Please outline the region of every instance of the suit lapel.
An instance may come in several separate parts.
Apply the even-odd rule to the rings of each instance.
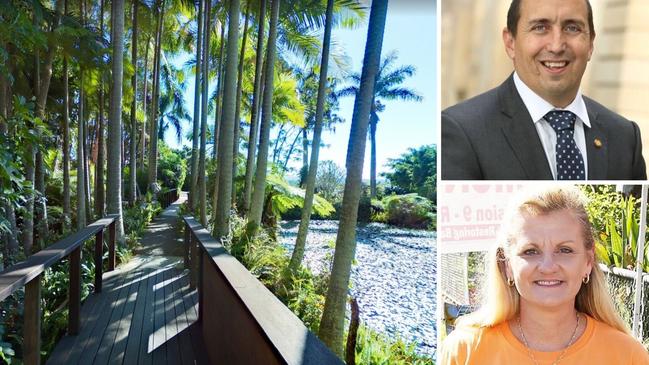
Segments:
[[[532,119],[515,87],[512,75],[499,87],[499,97],[501,106],[501,110],[504,115],[501,128],[503,133],[526,175],[528,179],[543,180],[552,180],[553,176],[537,132],[532,122]],[[589,168],[590,166],[590,154],[589,156]]]
[[[607,135],[601,121],[597,119],[598,115],[591,106],[588,99],[584,98],[591,124],[591,128],[585,127],[585,135],[588,164],[588,180],[607,180],[608,160],[608,144]]]

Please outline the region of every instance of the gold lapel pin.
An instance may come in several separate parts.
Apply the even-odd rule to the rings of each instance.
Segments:
[[[594,141],[594,146],[597,148],[601,148],[603,144],[601,140],[599,138],[595,138]]]

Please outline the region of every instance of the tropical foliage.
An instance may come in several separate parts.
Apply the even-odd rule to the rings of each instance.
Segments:
[[[608,266],[630,269],[635,269],[637,258],[637,243],[639,234],[640,212],[640,201],[632,195],[626,196],[620,192],[616,191],[614,186],[606,185],[599,186],[584,186],[582,189],[587,196],[589,201],[587,208],[592,223],[595,230],[596,246],[596,253],[599,260]],[[644,259],[643,264],[643,271],[649,272],[649,260]],[[644,258],[649,254],[649,245],[645,245]]]
[[[146,224],[161,210],[155,199],[161,189],[188,187],[191,196],[186,211],[194,215],[317,333],[334,352],[341,356],[344,317],[355,244],[353,237],[360,206],[369,206],[376,193],[376,124],[387,100],[419,100],[417,93],[400,85],[415,73],[412,66],[395,67],[396,54],[391,53],[379,63],[388,1],[347,0],[308,1],[290,0],[233,0],[228,2],[171,0],[129,1],[13,0],[0,2],[0,242],[3,267],[7,267],[108,213],[117,215],[118,259],[128,261]],[[366,21],[368,12],[370,29],[362,73],[352,77],[360,99],[351,125],[350,154],[344,171],[332,162],[318,163],[322,129],[334,131],[336,124],[345,122],[339,114],[338,87],[350,69],[330,34],[335,27],[354,27]],[[276,222],[290,210],[301,210],[301,239],[303,248],[312,211],[320,218],[342,217],[331,272],[316,276],[301,266],[301,255],[298,251],[288,270],[289,254],[275,240]],[[43,274],[44,359],[64,330],[66,319],[67,258]],[[434,200],[434,151],[424,151],[394,163],[393,193],[416,193]],[[0,359],[17,361],[21,357],[20,326],[24,298],[17,294],[2,303],[0,334]],[[359,351],[362,363],[419,361],[412,347],[368,334]],[[371,194],[362,194],[361,172],[367,134],[372,144]],[[83,254],[84,298],[92,289],[92,254]],[[176,151],[163,141],[170,136],[181,143],[184,135],[193,142],[191,150]],[[302,179],[300,187],[288,182],[301,157]],[[427,203],[417,197],[414,206],[394,210],[417,209]],[[193,114],[184,100],[193,92]],[[338,72],[329,74],[329,60]],[[194,89],[187,88],[193,75]]]
[[[434,202],[436,201],[436,149],[435,145],[430,145],[417,148],[412,148],[406,153],[395,159],[390,159],[388,165],[392,171],[381,175],[388,179],[390,186],[386,189],[386,193],[406,194],[414,192]]]

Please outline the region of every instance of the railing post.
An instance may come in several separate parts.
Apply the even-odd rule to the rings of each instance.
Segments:
[[[190,268],[189,259],[190,232],[190,228],[186,221],[185,220],[184,229],[184,259],[184,267],[186,268]]]
[[[115,269],[116,257],[115,251],[116,247],[116,222],[118,218],[116,218],[109,226],[109,254],[108,271],[111,271]]]
[[[199,305],[198,312],[198,322],[202,322],[203,317],[204,301],[204,284],[203,270],[204,250],[200,246],[197,247],[198,255],[198,271],[199,269],[198,278],[198,302],[199,300],[198,307]]]
[[[196,245],[198,240],[194,240],[194,236],[193,232],[190,232],[189,239],[190,270],[190,289],[195,289],[197,285],[197,278],[198,260],[197,247]]]
[[[102,261],[103,253],[103,230],[101,230],[96,234],[95,245],[95,293],[100,293],[102,289],[102,285],[103,265]]]
[[[80,272],[81,262],[81,246],[72,251],[70,255],[70,271],[69,294],[69,304],[68,327],[68,332],[70,335],[74,335],[78,334],[80,325],[80,312],[81,290]]]
[[[28,365],[36,365],[40,364],[41,336],[41,311],[40,307],[41,297],[41,285],[40,280],[42,275],[39,274],[38,276],[26,284],[25,289],[24,322],[24,363]]]

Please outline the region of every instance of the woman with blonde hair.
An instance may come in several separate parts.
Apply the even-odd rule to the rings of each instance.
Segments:
[[[583,195],[576,187],[564,186],[528,192],[513,204],[501,232],[502,238],[488,257],[487,289],[482,307],[475,312],[459,319],[455,330],[447,337],[442,346],[438,364],[529,364],[533,365],[558,364],[649,364],[649,355],[642,345],[630,335],[627,327],[617,313],[608,293],[604,276],[597,263],[592,228],[585,209]]]

